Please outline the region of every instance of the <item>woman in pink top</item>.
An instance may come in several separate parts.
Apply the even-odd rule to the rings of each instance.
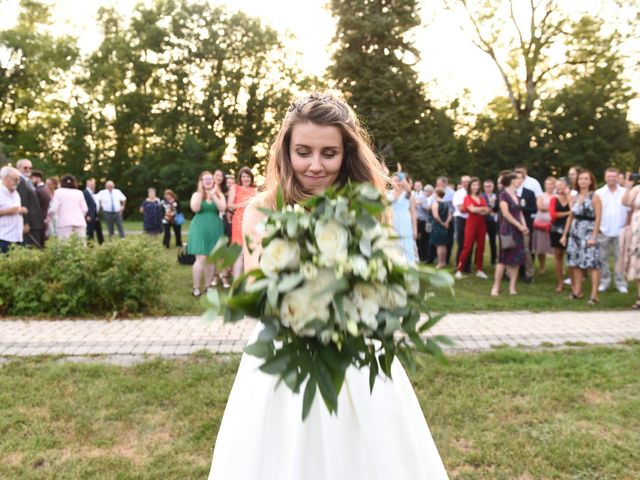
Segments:
[[[66,239],[75,234],[84,240],[86,233],[86,216],[88,212],[88,208],[82,191],[77,189],[77,182],[74,176],[70,174],[66,174],[61,178],[60,187],[56,191],[50,206],[50,211],[55,220],[57,238]]]

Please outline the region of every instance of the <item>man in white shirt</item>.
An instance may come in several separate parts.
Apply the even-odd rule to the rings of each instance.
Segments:
[[[528,171],[527,167],[523,165],[520,165],[515,167],[514,171],[521,171],[524,175],[524,180],[522,184],[519,188],[517,192],[518,196],[521,196],[523,187],[534,192],[535,196],[537,197],[543,193],[542,187],[539,182],[535,178],[528,176]]]
[[[611,167],[605,171],[605,185],[594,193],[601,199],[602,207],[601,221],[597,239],[599,248],[601,274],[599,288],[600,293],[607,290],[611,283],[611,274],[609,264],[609,250],[613,250],[614,264],[617,268],[620,251],[619,244],[619,236],[626,223],[628,212],[628,208],[622,205],[622,198],[626,190],[618,184],[619,169]],[[615,270],[615,284],[618,291],[627,294],[628,290],[623,272]]]
[[[19,193],[17,191],[17,186],[20,181],[20,172],[15,168],[6,166],[0,169],[0,253],[6,253],[13,244],[22,244],[23,240],[24,224],[24,216],[28,213],[26,208],[21,206],[21,201]]]
[[[464,245],[464,232],[466,224],[466,220],[469,214],[461,210],[464,200],[467,195],[467,190],[470,178],[467,174],[461,177],[459,189],[455,191],[452,201],[454,208],[453,218],[454,222],[454,229],[456,241],[458,246],[456,256],[456,265],[458,265],[460,256]],[[470,264],[471,254],[469,260],[464,266],[464,273],[470,273]]]
[[[123,223],[123,213],[126,203],[126,196],[118,189],[116,189],[113,181],[107,181],[105,185],[105,189],[99,192],[96,197],[108,228],[110,241],[113,237],[114,233],[114,225],[117,226],[120,238],[125,238]]]

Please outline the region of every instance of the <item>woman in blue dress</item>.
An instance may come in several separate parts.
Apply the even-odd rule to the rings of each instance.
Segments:
[[[164,210],[158,197],[157,197],[155,188],[148,188],[148,196],[140,207],[140,211],[143,215],[143,229],[146,234],[157,235],[163,232],[162,220],[164,215]]]
[[[402,173],[397,173],[392,176],[394,189],[388,193],[388,198],[392,205],[393,211],[393,226],[400,239],[399,241],[409,263],[416,263],[416,259],[417,219],[415,209],[415,205],[411,196],[411,187]]]

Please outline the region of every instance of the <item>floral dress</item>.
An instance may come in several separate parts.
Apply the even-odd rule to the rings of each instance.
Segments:
[[[504,236],[512,236],[515,244],[513,248],[506,249],[500,246],[499,261],[500,264],[511,266],[517,266],[524,265],[525,261],[525,249],[523,233],[508,221],[500,213],[499,222],[499,233],[501,238]],[[517,220],[521,219],[522,208],[519,202],[514,201],[510,194],[504,189],[499,195],[499,201],[503,201],[507,203],[510,214]]]
[[[600,269],[599,248],[597,242],[592,246],[588,246],[587,241],[592,238],[595,225],[595,209],[593,205],[593,192],[580,203],[577,198],[572,205],[572,213],[573,217],[568,236],[567,249],[567,266],[583,269]]]

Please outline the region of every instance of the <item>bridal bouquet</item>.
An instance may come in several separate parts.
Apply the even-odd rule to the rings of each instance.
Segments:
[[[247,316],[259,319],[264,324],[256,342],[246,347],[245,352],[264,360],[260,368],[264,373],[276,375],[296,394],[304,385],[302,418],[306,418],[318,389],[330,413],[337,412],[339,395],[348,367],[368,367],[371,390],[379,373],[391,377],[392,362],[396,356],[411,370],[415,370],[414,349],[442,358],[440,345],[448,342],[446,337],[423,338],[423,334],[437,323],[443,315],[431,316],[428,306],[429,287],[451,287],[454,281],[450,275],[431,268],[409,264],[391,227],[381,221],[388,206],[378,191],[371,184],[349,184],[339,190],[329,189],[299,205],[284,205],[280,192],[275,210],[264,210],[262,252],[259,268],[248,272],[236,279],[228,295],[222,298],[215,290],[207,294],[208,316],[216,316],[224,312],[225,321],[236,321]],[[223,238],[211,253],[210,260],[222,267],[232,264],[240,253],[238,245],[227,247]]]

